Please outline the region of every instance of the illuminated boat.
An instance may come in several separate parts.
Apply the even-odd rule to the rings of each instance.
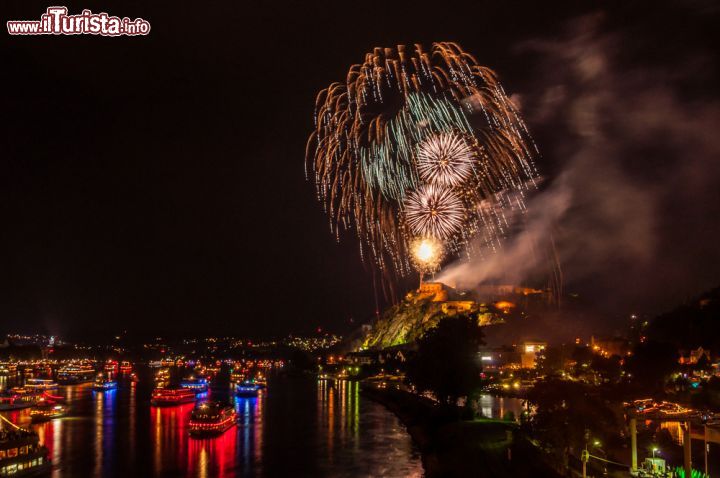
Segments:
[[[17,374],[17,365],[13,363],[7,362],[4,362],[0,363],[0,376],[12,376]]]
[[[0,476],[14,476],[19,477],[32,476],[51,471],[51,462],[47,448],[39,445],[39,437],[37,433],[17,427],[13,423],[12,428],[8,426],[0,430]]]
[[[118,370],[118,362],[114,360],[108,359],[104,366],[104,370],[109,373],[116,373]]]
[[[170,381],[170,371],[166,368],[162,368],[156,372],[155,377],[155,383],[158,388],[162,388],[168,385]]]
[[[96,391],[104,391],[113,390],[117,388],[117,381],[113,380],[108,377],[104,377],[101,372],[96,378],[92,388]]]
[[[236,383],[242,382],[245,378],[245,374],[243,370],[239,369],[232,369],[230,376],[230,381]]]
[[[236,385],[236,396],[241,397],[256,397],[261,387],[257,384],[252,381],[245,381]]]
[[[196,398],[196,393],[192,390],[181,388],[158,388],[153,391],[151,398],[151,404],[154,406],[171,406],[195,402]]]
[[[217,375],[220,371],[221,370],[220,366],[214,366],[210,365],[205,368],[205,375],[206,375],[212,378],[213,377]]]
[[[0,395],[0,411],[17,410],[34,406],[39,400],[40,396],[37,392],[26,388],[16,387]]]
[[[93,381],[95,374],[94,368],[90,365],[85,363],[79,364],[69,364],[59,369],[57,375],[58,382],[61,384],[76,384],[89,382]]]
[[[122,361],[120,367],[120,371],[123,373],[128,373],[132,371],[132,366],[130,362],[126,361]]]
[[[56,404],[47,403],[47,404],[35,406],[30,411],[30,415],[32,423],[37,423],[47,421],[65,416],[67,412],[67,407],[62,404]]]
[[[254,380],[254,383],[258,385],[261,388],[266,388],[267,384],[266,378],[263,374],[259,372],[256,376]]]
[[[200,437],[218,435],[223,433],[236,424],[237,415],[233,407],[216,402],[205,402],[200,404],[196,405],[191,414],[189,425],[189,431],[190,435]]]
[[[190,377],[180,382],[181,389],[183,388],[195,391],[197,393],[205,393],[208,389],[208,381],[204,378],[200,378]]]
[[[32,378],[26,379],[25,387],[30,389],[37,390],[53,390],[58,388],[58,383],[50,379]]]

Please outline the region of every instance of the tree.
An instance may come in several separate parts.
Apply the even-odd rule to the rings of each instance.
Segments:
[[[629,375],[630,382],[647,393],[652,393],[661,392],[669,375],[678,367],[678,356],[677,351],[672,345],[651,341],[646,343],[638,345],[634,350],[632,355],[626,359],[625,370]]]
[[[606,358],[600,355],[593,355],[591,362],[591,368],[600,375],[603,381],[614,383],[619,382],[621,375],[621,360],[619,356],[615,355]]]
[[[544,447],[550,451],[564,467],[568,467],[568,459],[571,453],[577,455],[589,440],[598,439],[602,442],[606,442],[614,436],[617,425],[614,413],[602,399],[591,393],[591,388],[585,384],[552,378],[539,382],[528,392],[528,400],[536,406],[535,414],[531,417],[532,434],[541,441]]]
[[[540,374],[546,376],[558,375],[564,370],[568,357],[566,347],[562,346],[548,346],[543,352],[543,354],[538,358],[537,365],[537,369]]]
[[[298,371],[308,371],[316,369],[316,364],[313,359],[308,353],[303,351],[299,349],[295,349],[291,354],[289,361],[290,365]]]
[[[695,365],[694,365],[693,369],[697,371],[702,371],[709,372],[713,370],[713,366],[706,353],[703,353],[700,357]]]
[[[418,350],[410,360],[408,366],[408,378],[420,392],[431,391],[441,404],[454,405],[460,397],[469,397],[481,384],[480,374],[482,370],[477,355],[479,346],[483,344],[483,334],[476,318],[468,315],[459,315],[442,319],[434,328],[429,329],[418,342]]]

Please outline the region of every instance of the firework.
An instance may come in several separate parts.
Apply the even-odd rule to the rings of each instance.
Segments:
[[[416,268],[422,273],[434,273],[439,267],[445,252],[441,242],[434,238],[430,237],[417,237],[411,241],[410,248],[412,255],[412,261]]]
[[[473,149],[460,135],[452,133],[442,133],[429,138],[419,146],[417,157],[417,169],[421,180],[433,184],[448,186],[458,186],[467,180],[473,171],[473,166],[475,153]]]
[[[404,204],[404,220],[414,235],[432,237],[444,240],[450,239],[462,226],[465,214],[465,207],[463,203],[454,191],[447,187],[428,184],[409,194]]]
[[[478,64],[472,56],[453,43],[435,43],[428,52],[420,46],[375,49],[366,55],[363,63],[351,66],[344,82],[334,83],[320,92],[316,99],[315,130],[308,141],[306,153],[307,172],[315,182],[318,196],[330,218],[331,231],[339,238],[340,229],[353,229],[359,237],[362,257],[370,256],[382,271],[394,270],[402,275],[408,272],[413,261],[411,246],[417,235],[443,241],[443,250],[458,252],[477,236],[489,243],[498,242],[506,229],[505,207],[524,210],[523,198],[537,176],[532,160],[535,149],[526,128],[492,70]],[[513,203],[497,202],[495,197],[510,195],[521,199]],[[479,207],[494,202],[494,208]]]

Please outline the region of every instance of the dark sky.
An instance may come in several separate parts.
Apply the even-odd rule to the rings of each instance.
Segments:
[[[685,162],[681,143],[671,150],[644,139],[638,152],[629,138],[613,146],[615,173],[641,185],[657,204],[642,214],[663,219],[646,230],[659,244],[632,278],[647,277],[641,294],[627,294],[627,285],[610,279],[627,270],[627,259],[607,262],[608,250],[595,251],[605,267],[598,277],[576,269],[583,258],[574,251],[567,253],[568,287],[620,314],[637,307],[653,311],[718,282],[718,195],[706,182],[718,179],[717,162],[717,64],[710,37],[718,16],[711,2],[681,2],[669,7],[623,1],[594,6],[592,2],[440,2],[431,7],[415,2],[179,2],[149,1],[99,2],[65,2],[72,14],[84,9],[149,20],[153,29],[148,37],[3,37],[0,58],[4,83],[0,161],[0,329],[80,335],[127,330],[157,333],[268,335],[310,331],[318,327],[346,331],[349,318],[364,320],[375,310],[371,274],[362,266],[353,236],[336,245],[303,167],[305,141],[311,129],[315,93],[333,81],[342,80],[349,66],[374,47],[456,40],[482,63],[498,71],[508,93],[516,93],[544,156],[537,162],[550,180],[569,170],[592,177],[573,160],[586,148],[587,138],[578,132],[575,100],[605,90],[599,102],[628,105],[626,94],[661,87],[671,98],[666,110],[647,112],[668,117],[681,109],[706,135],[707,144],[691,154],[709,168],[698,196],[671,201],[657,191],[682,187],[692,180],[654,173]],[[585,42],[613,55],[596,83],[571,74],[572,64],[584,58]],[[4,0],[1,20],[38,18],[50,4],[26,0]],[[674,247],[677,238],[701,238],[682,245],[660,280],[649,265]],[[607,118],[626,117],[620,105]],[[547,93],[561,84],[560,100]],[[664,136],[661,128],[637,133]],[[574,55],[564,55],[566,44],[575,45]],[[687,134],[677,141],[698,142]],[[567,219],[577,229],[579,216]],[[602,192],[595,199],[606,205]]]

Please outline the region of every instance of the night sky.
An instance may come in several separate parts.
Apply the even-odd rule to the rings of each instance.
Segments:
[[[63,2],[73,14],[83,9],[149,20],[153,29],[148,37],[3,37],[0,55],[4,84],[0,162],[0,329],[80,337],[127,330],[136,333],[268,336],[311,332],[318,327],[342,332],[371,317],[375,306],[371,271],[361,263],[356,240],[349,234],[337,245],[304,170],[305,141],[311,130],[315,94],[331,82],[344,79],[347,68],[375,46],[456,41],[499,74],[506,89],[517,100],[543,155],[537,160],[548,195],[565,186],[572,192],[556,226],[568,293],[577,293],[604,319],[589,326],[616,324],[629,312],[657,313],[720,282],[720,237],[718,64],[714,34],[719,12],[710,0],[669,3],[601,2],[438,2],[433,8],[416,2],[88,2]],[[4,0],[1,20],[37,19],[51,3],[22,0]]]

